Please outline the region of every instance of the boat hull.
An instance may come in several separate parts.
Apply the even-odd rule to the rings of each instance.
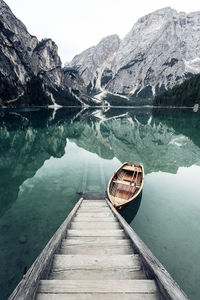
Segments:
[[[109,199],[113,205],[117,210],[120,210],[124,208],[130,204],[131,202],[135,200],[140,193],[142,189],[144,181],[144,169],[142,165],[138,164],[131,164],[127,162],[123,163],[118,169],[112,176],[108,184],[107,190],[107,194]]]

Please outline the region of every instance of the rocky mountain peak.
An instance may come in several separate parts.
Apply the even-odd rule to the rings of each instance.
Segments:
[[[1,62],[0,67],[0,105],[5,107],[10,106],[38,106],[53,105],[54,107],[58,105],[84,105],[90,101],[92,105],[92,100],[87,95],[87,91],[83,81],[77,73],[73,75],[71,70],[71,76],[69,81],[70,75],[63,70],[58,52],[58,46],[50,39],[44,39],[39,42],[37,38],[29,34],[24,24],[16,18],[6,3],[2,0],[0,0],[0,58]]]
[[[115,35],[108,36],[104,38],[95,46],[89,48],[80,54],[75,56],[71,62],[64,66],[73,68],[78,71],[87,86],[89,90],[95,89],[99,89],[101,86],[101,77],[103,72],[117,50],[118,50],[120,42],[119,36],[115,34]]]
[[[119,94],[132,95],[142,97],[150,97],[167,88],[171,87],[177,83],[181,83],[184,79],[200,71],[199,64],[199,54],[196,52],[200,50],[200,36],[199,32],[200,22],[200,18],[196,18],[199,13],[193,13],[193,17],[183,12],[179,13],[175,10],[170,8],[166,8],[156,11],[144,17],[139,19],[132,29],[122,41],[116,55],[111,63],[112,77],[107,86],[108,90]]]
[[[166,7],[155,11],[139,19],[134,25],[128,34],[122,39],[109,60],[103,60],[102,66],[93,54],[89,65],[86,56],[87,52],[83,52],[78,56],[78,60],[73,60],[70,64],[75,68],[78,66],[79,73],[88,85],[92,80],[91,89],[103,89],[109,92],[130,97],[147,98],[157,94],[173,86],[182,82],[200,71],[200,12],[195,12],[187,14],[184,12],[178,12],[170,7]],[[90,70],[89,76],[85,75],[86,70]]]
[[[143,23],[150,20],[156,20],[161,17],[162,18],[169,18],[175,13],[176,15],[177,11],[176,10],[171,8],[172,7],[164,7],[166,8],[162,8],[157,10],[142,17],[138,19],[137,23]]]
[[[44,71],[46,72],[56,68],[61,68],[62,64],[59,56],[58,55],[58,48],[54,41],[53,41],[50,39],[43,39],[42,41],[38,43],[34,50],[33,61],[33,65],[36,66],[37,72]]]
[[[0,25],[2,30],[6,31],[8,37],[10,41],[13,45],[14,46],[20,50],[24,49],[25,51],[26,49],[26,54],[31,57],[33,49],[37,46],[38,41],[36,37],[29,34],[26,27],[12,12],[8,5],[2,0],[0,0]]]

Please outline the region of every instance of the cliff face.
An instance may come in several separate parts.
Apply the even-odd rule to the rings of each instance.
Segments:
[[[151,97],[166,89],[182,82],[193,75],[200,72],[200,58],[199,54],[200,50],[200,12],[196,12],[188,14],[182,12],[180,13],[173,9],[169,8],[163,8],[139,19],[128,34],[122,39],[118,48],[113,53],[108,62],[104,60],[103,72],[99,74],[100,78],[101,86],[107,91],[121,95],[125,95],[129,97]],[[80,74],[88,85],[89,81],[85,79],[83,70],[91,69],[90,77],[94,77],[98,69],[94,50],[90,50],[90,62],[94,61],[90,68],[87,60],[83,59],[89,49],[72,60],[71,64],[81,70]],[[99,88],[99,85],[94,83],[93,88]]]
[[[39,42],[37,38],[30,35],[22,22],[16,18],[3,0],[0,0],[0,88],[0,106],[23,106],[46,105],[78,105],[92,102],[87,95],[87,91],[82,80],[76,72],[71,81],[71,85],[68,85],[68,74],[61,68],[61,61],[58,55],[56,44],[50,39],[46,39]],[[80,91],[74,94],[73,89]]]
[[[78,72],[83,79],[88,88],[88,92],[89,91],[101,88],[101,81],[102,75],[106,68],[109,64],[119,47],[120,41],[119,37],[116,35],[112,35],[102,39],[97,45],[90,48],[86,50],[80,54],[75,56],[71,62],[66,64],[66,68],[70,67],[78,71]],[[104,78],[104,81],[110,79],[108,74],[108,79]]]
[[[161,91],[181,82],[193,74],[200,72],[200,60],[199,56],[200,46],[200,36],[199,32],[200,26],[200,12],[188,14],[180,13],[170,8],[166,8],[157,11],[142,18],[134,25],[132,29],[122,41],[119,49],[111,64],[111,68],[113,76],[107,86],[107,90],[121,94],[145,97],[151,96],[157,94]]]

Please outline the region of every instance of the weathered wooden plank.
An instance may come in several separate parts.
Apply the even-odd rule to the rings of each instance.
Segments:
[[[89,292],[96,293],[141,293],[151,294],[157,292],[156,283],[152,280],[109,280],[102,282],[102,280],[41,280],[39,285],[38,292],[43,293],[85,293]]]
[[[123,167],[123,170],[134,171],[136,168],[134,166],[130,166],[128,165],[127,167],[127,165]]]
[[[97,236],[99,237],[91,236],[70,236],[66,238],[69,240],[82,240],[84,242],[86,239],[91,238],[95,238],[97,240],[102,240],[102,242],[104,241],[107,242],[105,243],[114,241],[118,240],[122,240],[123,239],[127,240],[127,237],[125,236],[119,237],[121,236]]]
[[[70,269],[66,271],[53,271],[50,275],[49,279],[54,280],[52,279],[59,280],[129,280],[138,279],[136,280],[146,279],[144,272],[140,270],[137,266],[136,268],[124,268],[116,269],[118,268],[104,269],[95,269],[91,270],[79,269],[74,269],[73,267],[73,270]]]
[[[81,230],[78,230],[71,229],[67,230],[67,237],[75,237],[86,236],[90,237],[95,236],[102,236],[106,237],[107,236],[118,237],[123,238],[121,237],[126,237],[123,230],[118,229],[100,230],[101,229],[94,230],[96,229],[90,230],[85,229]]]
[[[78,211],[76,215],[77,216],[92,217],[100,218],[103,217],[101,218],[110,217],[114,217],[112,212],[111,211],[109,212],[104,212],[106,213],[102,212],[95,213],[93,212],[86,212]]]
[[[96,221],[91,222],[85,221],[75,221],[71,223],[71,229],[103,229],[120,229],[120,226],[118,222],[112,222],[114,221],[108,222],[100,222]]]
[[[96,206],[89,205],[91,206],[86,206],[80,207],[79,212],[91,212],[89,211],[96,212],[100,212],[104,213],[107,212],[111,212],[110,208],[106,206],[102,207]]]
[[[117,180],[113,180],[114,183],[126,185],[131,186],[133,185],[133,183],[131,180],[130,182],[128,181]]]
[[[98,218],[100,217],[94,215],[89,217],[88,216],[80,215],[79,216],[75,216],[73,220],[74,221],[87,221],[91,222],[89,221],[93,222],[91,221],[105,222],[116,221],[116,218],[114,216],[106,217],[102,217]]]
[[[92,202],[94,203],[87,202],[89,203],[82,203],[81,208],[106,208],[110,209],[110,208],[107,204],[106,202],[102,203],[98,202]]]
[[[78,211],[78,213],[111,213],[111,211],[108,207],[102,208],[92,208],[94,207],[88,208],[88,207],[86,208],[80,208]]]
[[[82,206],[81,206],[79,210],[91,210],[89,209],[94,210],[104,210],[102,211],[106,210],[111,211],[109,207],[104,205],[100,205],[102,206],[98,205],[99,206],[94,205],[84,205]]]
[[[134,248],[141,256],[142,261],[143,265],[146,270],[147,274],[155,279],[159,287],[160,292],[163,298],[170,300],[172,299],[177,300],[188,300],[188,298],[178,285],[170,275],[164,267],[152,253],[150,250],[134,231],[123,218],[116,210],[107,199],[107,202],[116,217],[119,221],[125,232],[132,242]]]
[[[102,203],[96,202],[90,203],[89,201],[86,203],[82,203],[81,207],[97,207],[97,208],[102,207],[105,208],[103,207],[108,207],[107,203],[106,202]]]
[[[17,300],[21,299],[26,300],[34,299],[38,284],[40,279],[48,269],[48,267],[51,263],[53,255],[58,247],[60,246],[61,242],[65,235],[68,227],[73,217],[81,204],[82,200],[82,197],[74,207],[68,216],[53,236],[48,243],[41,253],[32,265],[28,271],[24,279],[20,281],[20,282],[15,289],[8,299],[11,300]]]
[[[100,244],[96,245],[86,245],[83,247],[79,245],[64,246],[62,245],[60,250],[60,254],[71,254],[76,255],[74,254],[91,255],[104,255],[108,256],[113,255],[120,255],[124,254],[125,255],[129,254],[133,254],[133,249],[131,246],[107,245],[107,246],[104,244],[98,245]]]
[[[139,267],[140,269],[140,261],[138,255],[114,255],[108,256],[100,255],[91,255],[93,256],[87,255],[59,255],[55,254],[52,266],[52,271],[65,270],[72,268],[86,269],[90,269],[90,270],[99,268],[103,268],[107,269],[112,268],[128,268]]]
[[[107,214],[108,215],[113,215],[113,213],[108,207],[104,208],[94,208],[90,207],[92,208],[82,208],[82,209],[80,208],[77,212],[77,214],[82,213],[89,214],[91,210],[95,210],[95,209],[99,211],[97,213],[101,215]]]
[[[101,219],[102,220],[96,219],[93,218],[92,220],[88,221],[87,219],[78,221],[77,218],[74,218],[72,223],[70,224],[74,223],[72,224],[79,224],[79,223],[87,226],[87,224],[93,224],[95,226],[98,224],[102,224],[106,226],[109,226],[109,223],[111,226],[111,224],[120,226],[120,223],[115,219],[106,218],[106,221],[105,222]]]
[[[40,292],[37,296],[36,300],[160,300],[160,298],[158,294],[146,294],[142,293],[138,294],[114,294],[97,294],[93,293],[89,294],[88,293],[78,294],[40,294]]]
[[[103,205],[107,206],[106,200],[98,200],[100,201],[96,200],[82,200],[85,201],[81,204],[84,205]]]
[[[85,203],[105,203],[106,205],[106,200],[105,199],[101,199],[95,200],[97,199],[91,200],[93,199],[88,200],[84,199],[83,201],[83,205]]]
[[[75,238],[71,237],[72,238],[63,239],[62,245],[64,246],[71,245],[80,245],[80,247],[84,247],[88,245],[98,245],[104,247],[104,246],[106,247],[109,245],[117,245],[122,247],[128,245],[132,245],[129,239],[118,239],[115,237],[80,237],[78,238],[74,237]]]
[[[101,215],[104,214],[106,215],[109,214],[111,215],[111,211],[110,213],[109,209],[97,209],[99,210],[91,209],[86,209],[88,210],[84,209],[80,209],[78,212],[78,214],[94,214],[92,215],[101,214]]]
[[[80,207],[79,211],[85,211],[89,210],[88,211],[92,210],[97,211],[104,211],[102,212],[106,211],[110,211],[109,212],[111,211],[109,207],[107,206],[96,206],[88,205],[86,206],[87,205]]]

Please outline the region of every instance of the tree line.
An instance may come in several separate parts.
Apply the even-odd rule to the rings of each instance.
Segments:
[[[158,95],[154,98],[154,105],[159,106],[186,106],[190,107],[195,105],[196,104],[200,104],[200,74],[197,74],[191,78],[184,81],[182,84],[174,86],[173,88],[169,89],[163,93]]]

